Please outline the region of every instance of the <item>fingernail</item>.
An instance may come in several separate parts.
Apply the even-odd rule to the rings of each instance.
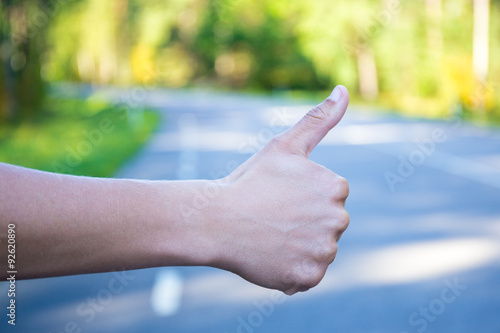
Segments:
[[[342,95],[342,92],[338,85],[336,86],[332,92],[329,98],[335,102],[337,102],[341,99]]]

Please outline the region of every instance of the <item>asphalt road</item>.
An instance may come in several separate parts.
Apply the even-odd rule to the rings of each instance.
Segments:
[[[402,118],[388,113],[376,113],[351,107],[341,122],[314,151],[310,158],[347,178],[350,184],[350,196],[346,205],[352,222],[340,242],[337,258],[320,285],[308,292],[290,297],[252,285],[231,273],[204,267],[177,267],[22,281],[17,281],[16,328],[6,324],[6,282],[0,285],[0,303],[3,308],[0,325],[2,332],[199,332],[207,333],[252,332],[409,332],[500,332],[500,130],[475,126],[455,120],[437,122]],[[156,179],[216,178],[224,175],[243,162],[272,136],[286,129],[302,116],[310,106],[284,98],[258,97],[197,91],[147,91],[138,89],[132,92],[100,90],[99,94],[131,104],[146,103],[159,109],[163,117],[161,125],[149,143],[117,173],[117,177]],[[132,110],[132,120],[141,121],[141,111]]]

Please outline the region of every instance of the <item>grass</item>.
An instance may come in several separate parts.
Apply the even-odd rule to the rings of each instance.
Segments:
[[[15,124],[0,124],[0,161],[46,171],[98,177],[108,177],[113,175],[121,164],[133,155],[149,138],[159,121],[159,115],[151,110],[139,110],[127,112],[124,108],[119,108],[101,101],[94,101],[50,99],[42,111],[35,118]]]

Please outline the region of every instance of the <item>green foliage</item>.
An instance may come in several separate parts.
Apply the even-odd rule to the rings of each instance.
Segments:
[[[145,84],[155,82],[169,87],[204,86],[260,90],[327,90],[338,83],[346,85],[354,98],[386,105],[419,116],[446,116],[457,103],[477,117],[500,115],[499,97],[500,57],[500,1],[492,0],[490,14],[490,55],[488,79],[478,78],[473,69],[474,2],[467,0],[443,0],[421,1],[399,0],[271,0],[69,0],[60,2],[58,10],[30,41],[33,57],[30,61],[30,78],[39,68],[45,81],[75,81],[112,84]],[[6,1],[9,7],[22,2],[33,12],[44,12],[39,2],[34,0]],[[32,97],[41,89],[38,80],[20,81]],[[8,81],[4,70],[0,86]]]
[[[149,110],[143,111],[134,111],[140,115],[140,121],[130,121],[130,116],[123,110],[98,101],[60,100],[48,100],[43,110],[33,119],[16,124],[0,125],[0,161],[46,171],[101,177],[111,176],[121,164],[135,152],[147,140],[159,121],[158,114]]]

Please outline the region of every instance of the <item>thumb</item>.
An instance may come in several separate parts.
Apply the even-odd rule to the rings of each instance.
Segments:
[[[286,132],[283,135],[282,139],[288,142],[288,146],[292,148],[293,152],[308,157],[309,155],[316,146],[337,123],[341,120],[347,108],[349,101],[349,94],[346,87],[340,85],[335,88],[327,99],[307,113],[302,119]]]

